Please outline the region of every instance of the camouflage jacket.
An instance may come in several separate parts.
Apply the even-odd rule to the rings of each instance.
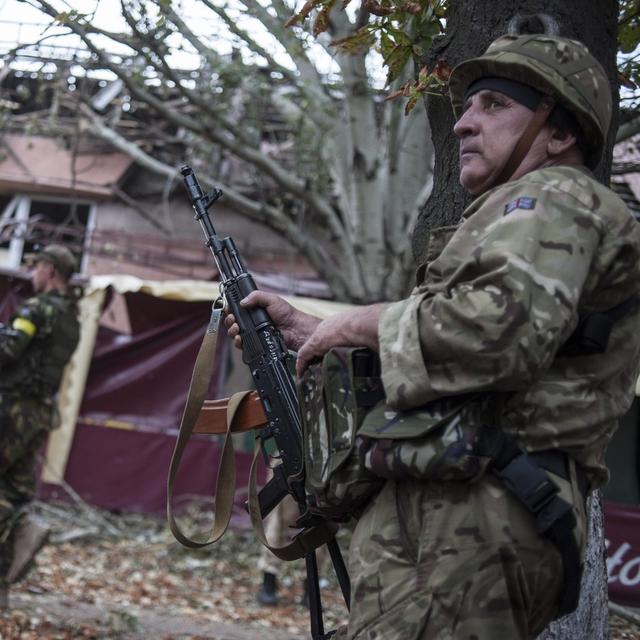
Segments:
[[[594,180],[585,168],[554,167],[535,171],[480,195],[464,212],[460,226],[431,233],[429,262],[418,272],[418,284],[409,299],[390,305],[382,314],[379,325],[382,377],[389,405],[404,411],[438,398],[473,391],[491,391],[501,403],[502,428],[530,452],[558,448],[571,454],[587,471],[595,487],[608,479],[604,458],[607,443],[617,425],[617,418],[626,412],[632,402],[640,358],[639,306],[626,313],[614,326],[605,354],[564,356],[559,353],[579,321],[590,312],[608,310],[640,292],[640,229],[622,201],[611,191]]]
[[[76,301],[70,296],[54,290],[27,299],[13,316],[7,326],[0,326],[0,391],[15,392],[25,395],[50,397],[57,391],[65,366],[76,348],[79,338],[79,326]]]

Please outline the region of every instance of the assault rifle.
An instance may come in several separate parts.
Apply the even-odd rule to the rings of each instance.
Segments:
[[[263,519],[287,494],[292,495],[298,505],[301,516],[296,525],[307,531],[323,524],[321,517],[308,513],[304,482],[303,434],[296,389],[290,366],[292,359],[276,326],[263,308],[246,309],[239,305],[240,301],[257,288],[251,275],[245,266],[231,237],[219,238],[213,226],[207,209],[222,196],[222,190],[215,188],[208,194],[204,194],[192,169],[185,165],[181,171],[195,214],[195,219],[200,223],[206,239],[205,243],[211,250],[219,273],[222,294],[229,312],[233,314],[239,327],[242,340],[242,358],[249,368],[268,423],[259,432],[265,458],[269,464],[269,457],[265,450],[265,442],[274,441],[280,463],[272,467],[273,476],[258,494],[260,515]],[[312,639],[319,640],[329,638],[333,633],[324,634],[315,551],[310,551],[305,557],[307,573]],[[334,536],[327,544],[347,607],[350,599],[349,578],[337,543]]]

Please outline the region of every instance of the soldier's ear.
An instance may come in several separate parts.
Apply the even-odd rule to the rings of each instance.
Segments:
[[[577,139],[575,135],[568,130],[551,124],[550,136],[548,140],[547,147],[548,154],[552,157],[554,157],[562,154],[574,146],[577,146]]]

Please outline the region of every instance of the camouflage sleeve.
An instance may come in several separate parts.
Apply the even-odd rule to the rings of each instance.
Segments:
[[[37,298],[29,298],[14,315],[8,324],[0,327],[0,365],[16,361],[20,358],[36,334],[44,329],[44,321],[39,302]]]
[[[440,279],[418,288],[409,299],[390,305],[381,316],[379,330],[383,381],[389,403],[397,409],[413,408],[439,397],[479,390],[514,390],[524,388],[551,363],[557,350],[567,339],[577,323],[577,304],[595,254],[606,230],[604,222],[589,208],[569,194],[543,185],[534,185],[524,194],[520,183],[496,191],[464,223],[432,266]],[[512,205],[521,198],[529,206],[522,208]]]

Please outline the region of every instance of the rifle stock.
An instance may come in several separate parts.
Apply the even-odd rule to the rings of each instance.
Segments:
[[[229,398],[214,400],[205,400],[199,416],[194,427],[194,433],[199,434],[224,435],[227,431],[227,409]],[[231,432],[238,433],[264,428],[267,423],[267,419],[259,397],[256,392],[251,392],[243,401],[234,418],[231,428]]]

